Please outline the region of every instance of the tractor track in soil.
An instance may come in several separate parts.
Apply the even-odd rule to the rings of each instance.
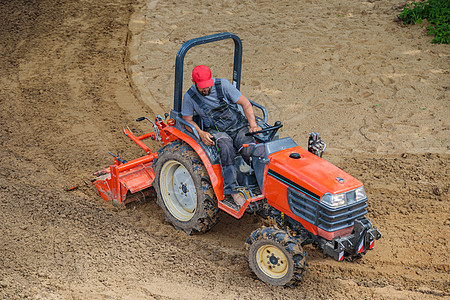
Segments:
[[[295,288],[283,288],[264,285],[250,272],[245,255],[244,243],[249,234],[265,222],[249,214],[238,221],[220,211],[220,222],[207,234],[190,236],[166,223],[154,197],[119,210],[100,198],[92,184],[90,174],[112,163],[107,151],[120,152],[126,160],[144,153],[121,133],[121,124],[128,124],[136,132],[148,130],[147,126],[133,122],[137,117],[154,114],[135,94],[126,65],[129,38],[128,24],[131,14],[139,7],[130,0],[104,1],[10,1],[0,0],[0,148],[0,299],[300,299],[346,298],[403,299],[436,299],[449,296],[449,179],[448,154],[369,155],[362,153],[345,156],[331,156],[330,160],[365,183],[369,199],[369,217],[384,235],[373,250],[360,261],[340,263],[323,258],[319,250],[307,246],[309,270],[301,285]],[[160,144],[151,143],[152,149],[157,150]]]

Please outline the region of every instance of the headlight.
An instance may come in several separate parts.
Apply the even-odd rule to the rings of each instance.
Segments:
[[[367,199],[365,192],[364,187],[362,186],[358,188],[354,190],[338,194],[334,194],[326,193],[321,197],[320,202],[332,208],[335,208],[344,206]]]
[[[365,191],[363,186],[360,187],[355,190],[355,194],[356,202],[358,202],[359,201],[367,198],[366,195]]]
[[[337,207],[342,206],[346,204],[346,200],[345,193],[338,194],[334,195],[329,193],[325,193],[321,198],[320,202],[324,203],[326,205],[335,208],[333,207]]]

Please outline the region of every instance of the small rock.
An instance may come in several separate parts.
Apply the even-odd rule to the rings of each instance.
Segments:
[[[433,194],[437,196],[441,196],[442,194],[442,193],[439,187],[434,187],[432,191],[433,191]]]

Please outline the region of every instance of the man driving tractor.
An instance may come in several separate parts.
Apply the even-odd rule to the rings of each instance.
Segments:
[[[245,161],[249,164],[250,148],[242,148],[243,144],[255,143],[254,138],[250,136],[244,136],[248,132],[255,132],[262,129],[256,123],[253,108],[249,100],[234,86],[227,80],[223,78],[214,78],[212,77],[210,68],[204,65],[199,65],[192,70],[192,78],[193,84],[185,94],[183,99],[182,110],[182,115],[183,119],[193,125],[196,129],[203,143],[208,146],[217,145],[219,152],[223,178],[223,190],[225,195],[231,195],[234,201],[237,205],[242,206],[245,202],[245,198],[238,192],[237,188],[239,187],[236,176],[236,172],[234,164],[236,151],[239,151]],[[204,125],[204,131],[193,120],[194,112],[199,115]],[[245,117],[239,110],[238,105],[242,107]]]
[[[359,258],[374,248],[375,240],[381,239],[381,233],[366,216],[368,201],[362,182],[332,164],[321,158],[326,146],[317,133],[310,133],[308,140],[308,150],[303,149],[290,137],[279,138],[276,133],[283,126],[279,120],[270,126],[266,109],[261,105],[246,98],[239,92],[242,58],[242,42],[235,34],[225,32],[188,40],[181,46],[176,58],[175,73],[174,106],[167,122],[158,115],[153,121],[143,116],[136,121],[148,120],[154,131],[136,137],[126,125],[123,132],[148,154],[126,162],[116,155],[114,165],[95,173],[96,179],[94,183],[103,199],[121,205],[141,198],[135,196],[154,186],[157,197],[157,203],[162,209],[166,219],[178,230],[184,230],[187,234],[208,232],[217,222],[219,209],[239,219],[248,211],[276,223],[272,226],[259,228],[253,231],[246,240],[249,267],[258,278],[266,283],[281,286],[292,286],[298,284],[308,269],[306,254],[302,246],[312,244],[323,250],[323,256],[329,256],[338,261]],[[183,97],[183,60],[188,50],[194,46],[220,41],[231,38],[234,42],[233,81],[212,77],[210,68],[202,65],[195,67],[192,73],[193,84]],[[156,153],[141,141],[148,138],[161,141],[163,145]],[[261,110],[262,117],[255,116],[252,105]],[[242,147],[254,142],[253,137],[259,142],[255,147]],[[243,159],[251,166],[251,170],[243,165]]]

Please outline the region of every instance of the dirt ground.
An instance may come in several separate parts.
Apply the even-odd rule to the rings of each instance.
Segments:
[[[450,225],[449,192],[450,49],[448,45],[431,45],[424,26],[405,27],[394,21],[402,1],[323,0],[289,1],[152,1],[110,0],[58,1],[0,0],[0,299],[367,299],[434,299],[449,298]],[[220,212],[220,222],[205,235],[188,236],[165,222],[162,213],[153,198],[118,210],[100,198],[91,183],[92,173],[113,163],[107,151],[118,152],[127,160],[145,154],[120,132],[125,123],[137,132],[149,131],[148,126],[134,122],[136,118],[169,112],[173,101],[173,78],[175,53],[186,39],[223,31],[238,33],[244,43],[243,93],[268,108],[271,122],[281,120],[284,124],[282,135],[291,136],[301,145],[306,144],[307,132],[319,131],[329,146],[324,157],[364,182],[369,198],[369,217],[384,235],[362,260],[341,263],[322,257],[321,251],[308,246],[309,271],[301,284],[294,288],[268,286],[257,279],[249,270],[245,256],[244,241],[252,231],[264,224],[256,217],[248,214],[239,220]],[[189,82],[189,70],[194,64],[211,64],[215,76],[228,77],[231,69],[227,42],[221,48],[193,50],[186,59],[185,88]],[[159,144],[148,144],[157,151]]]

